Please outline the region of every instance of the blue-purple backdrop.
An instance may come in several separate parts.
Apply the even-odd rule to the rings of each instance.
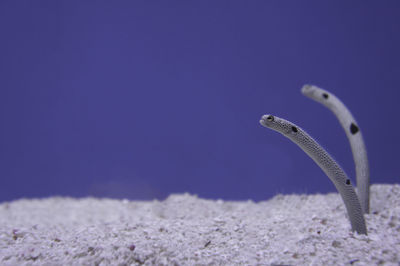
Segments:
[[[321,143],[340,163],[354,181],[354,165],[348,141],[336,118],[324,107],[301,95],[300,89],[304,83],[312,83],[331,91],[344,101],[358,120],[368,148],[372,183],[399,183],[399,158],[400,34],[400,1],[123,1],[0,1],[0,202],[24,197],[71,196],[93,196],[138,199],[162,199],[171,193],[189,192],[208,198],[264,200],[278,193],[311,193],[336,191],[334,186],[313,161],[288,139],[259,125],[261,115],[271,113],[295,122]]]

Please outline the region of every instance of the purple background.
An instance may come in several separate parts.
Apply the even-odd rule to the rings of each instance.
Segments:
[[[208,198],[264,200],[278,193],[302,193],[335,192],[334,186],[318,167],[300,148],[279,134],[259,125],[259,118],[267,112],[295,122],[311,135],[337,159],[354,182],[354,165],[348,141],[336,118],[324,107],[303,96],[299,91],[303,84],[312,83],[333,92],[348,106],[358,121],[368,148],[372,183],[399,183],[399,157],[400,35],[400,1],[228,1],[0,1],[0,202],[24,197],[71,196],[90,196],[141,199],[162,199],[171,193],[189,192]]]

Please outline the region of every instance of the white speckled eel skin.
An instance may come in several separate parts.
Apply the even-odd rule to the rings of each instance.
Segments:
[[[343,128],[350,143],[356,170],[357,194],[358,194],[361,206],[364,213],[369,213],[369,193],[370,181],[369,166],[366,149],[362,135],[356,121],[346,106],[336,96],[329,92],[313,85],[304,85],[301,90],[304,95],[324,105],[334,113]]]
[[[352,230],[360,234],[367,234],[367,231],[363,213],[361,207],[360,203],[353,187],[347,176],[335,160],[310,136],[306,132],[296,125],[288,121],[278,117],[270,115],[263,115],[260,121],[261,125],[279,132],[299,146],[303,151],[311,157],[330,179],[333,183],[341,196],[348,213]]]

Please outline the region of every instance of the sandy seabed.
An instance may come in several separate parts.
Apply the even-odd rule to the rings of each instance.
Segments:
[[[90,198],[74,198],[56,197],[41,199],[23,199],[0,204],[0,265],[267,265],[400,265],[400,185],[371,185],[371,213],[365,216],[369,235],[359,235],[351,231],[343,202],[337,193],[310,195],[278,195],[269,200],[256,203],[252,201],[229,201],[200,199],[196,196],[187,194],[173,194],[163,201],[136,201]]]

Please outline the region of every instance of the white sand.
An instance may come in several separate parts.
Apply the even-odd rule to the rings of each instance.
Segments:
[[[318,195],[279,195],[270,200],[257,203],[251,201],[243,202],[234,202],[206,200],[188,194],[172,195],[164,201],[135,201],[87,198],[79,199],[57,197],[31,200],[24,199],[0,204],[0,265],[352,265],[377,265],[383,263],[387,265],[400,265],[400,185],[372,185],[371,190],[371,214],[366,215],[368,236],[359,235],[351,232],[343,204],[338,194]]]

